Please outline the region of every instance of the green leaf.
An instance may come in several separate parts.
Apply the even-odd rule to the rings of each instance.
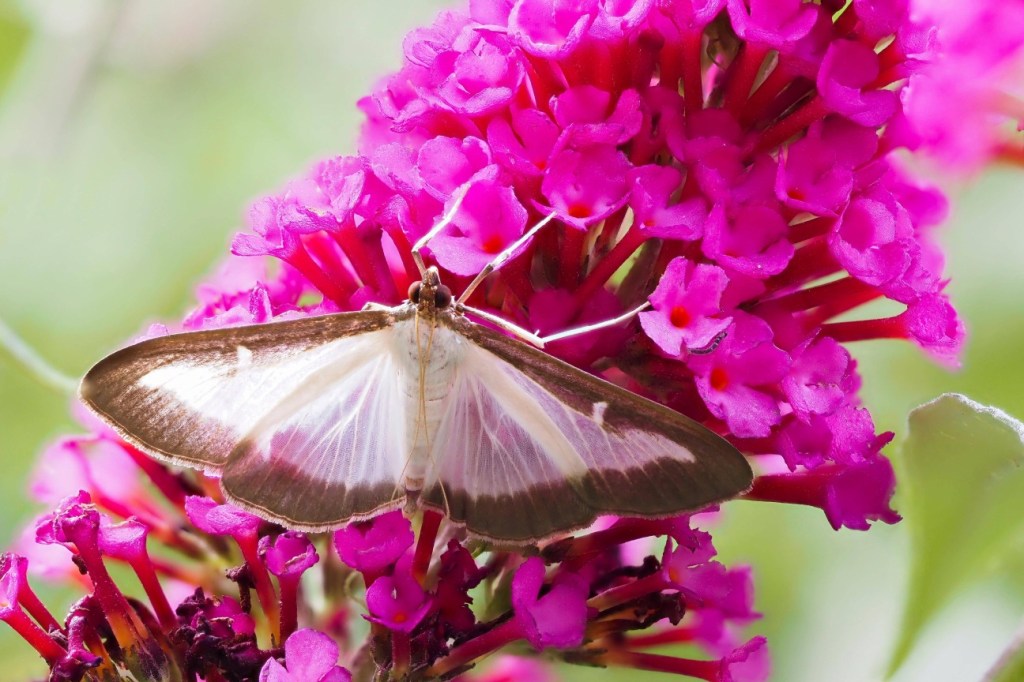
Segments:
[[[901,509],[908,523],[911,542],[911,573],[902,629],[889,666],[889,676],[896,672],[907,657],[926,624],[965,585],[993,573],[1012,550],[1014,537],[1024,528],[1024,425],[996,408],[981,405],[961,395],[946,394],[910,412],[908,433],[896,463],[901,467]]]

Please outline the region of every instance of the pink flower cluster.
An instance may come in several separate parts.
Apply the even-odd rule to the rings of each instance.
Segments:
[[[905,34],[903,51],[920,66],[910,71],[909,83],[903,94],[905,119],[897,121],[905,145],[937,158],[946,170],[963,173],[977,171],[991,158],[1024,165],[1024,44],[1024,2],[1017,0],[1001,2],[958,2],[946,0],[915,0],[912,5],[917,21]]]
[[[367,115],[359,156],[328,159],[252,209],[251,231],[235,237],[235,255],[273,255],[288,264],[276,281],[277,297],[260,288],[256,321],[293,311],[306,293],[323,294],[316,310],[353,310],[369,301],[396,304],[417,275],[408,250],[448,210],[455,210],[451,226],[427,244],[430,256],[455,291],[531,225],[552,214],[557,219],[472,297],[472,304],[544,335],[618,315],[647,299],[652,307],[632,323],[549,345],[549,352],[679,410],[731,438],[763,468],[750,498],[818,505],[833,525],[864,529],[872,519],[897,520],[887,504],[895,482],[870,414],[859,403],[856,364],[843,343],[876,338],[907,338],[944,362],[954,363],[963,338],[962,324],[943,293],[942,258],[931,241],[931,230],[945,215],[945,199],[901,170],[894,153],[906,135],[900,89],[919,65],[905,47],[923,28],[909,19],[906,3],[713,2],[536,2],[472,2],[469,14],[449,12],[406,38],[404,66],[360,104]],[[903,309],[888,318],[850,320],[849,313],[874,299],[888,299]]]
[[[990,46],[944,11],[912,15],[904,0],[584,0],[471,0],[468,12],[447,12],[406,39],[404,65],[360,104],[367,117],[356,156],[329,158],[251,208],[249,230],[236,236],[225,268],[198,289],[199,305],[180,328],[202,329],[399,303],[418,274],[410,248],[448,211],[454,220],[426,245],[426,258],[456,292],[533,224],[555,217],[475,293],[469,304],[544,335],[615,317],[647,301],[650,308],[620,325],[549,344],[546,351],[677,410],[733,440],[759,472],[747,499],[820,507],[835,529],[899,520],[889,503],[896,482],[869,412],[859,403],[860,378],[846,344],[867,339],[908,339],[944,363],[954,363],[965,332],[943,292],[942,257],[930,239],[945,210],[945,200],[898,163],[910,146],[970,161],[1012,155],[1004,134],[969,138],[956,121],[978,130],[993,111],[1009,116],[1015,100],[996,97],[1024,44],[1009,21]],[[542,663],[502,657],[491,671],[468,670],[497,650],[548,651],[569,662],[655,670],[720,682],[752,682],[768,675],[765,641],[743,638],[741,628],[756,618],[749,570],[716,563],[710,535],[694,526],[703,516],[660,520],[608,519],[586,532],[544,543],[532,557],[498,548],[478,557],[471,541],[430,511],[414,524],[397,512],[350,525],[330,537],[296,534],[224,504],[214,479],[167,470],[91,421],[92,435],[63,439],[44,453],[32,492],[52,507],[0,563],[0,614],[50,665],[51,680],[120,679],[125,669],[140,679],[340,681],[380,673],[395,679],[546,679]],[[30,573],[78,584],[85,594],[61,623],[28,587]],[[111,563],[128,563],[141,583],[147,602],[126,597],[107,569]],[[953,81],[974,94],[940,110],[927,103]],[[697,644],[709,658],[693,660],[650,651],[676,642]],[[1020,0],[963,10],[976,28]],[[887,299],[891,315],[865,320],[861,305]],[[953,68],[963,60],[972,66],[962,82]]]
[[[584,535],[549,543],[538,557],[496,551],[482,564],[448,528],[447,542],[435,549],[442,517],[430,511],[416,532],[400,510],[346,526],[329,537],[291,532],[217,500],[216,482],[201,476],[176,476],[104,431],[100,436],[65,439],[44,454],[43,467],[64,461],[82,474],[62,483],[67,487],[84,486],[37,519],[14,553],[0,555],[0,617],[31,644],[49,665],[51,682],[134,679],[239,682],[345,682],[385,671],[393,680],[448,679],[466,672],[480,659],[508,646],[527,651],[558,650],[568,661],[658,670],[710,680],[760,681],[768,673],[764,638],[737,640],[737,629],[755,618],[750,570],[728,569],[716,561],[709,533],[694,529],[690,517],[652,521],[621,519]],[[29,583],[29,572],[54,578],[71,565],[85,593],[60,622],[40,600]],[[649,648],[674,643],[698,643],[719,658],[698,660],[648,653]],[[670,538],[660,560],[652,555],[633,561],[622,551],[623,544],[661,536]],[[125,508],[105,496],[107,478],[124,488],[148,492]],[[136,574],[146,600],[130,597],[111,569],[120,564]],[[503,680],[504,670],[537,667],[520,659],[506,659],[497,670],[472,678],[484,682]],[[359,647],[353,617],[369,622],[369,638]],[[352,589],[364,592],[365,613],[351,602]],[[477,587],[486,600],[471,610]],[[635,637],[630,631],[649,628],[651,632]]]

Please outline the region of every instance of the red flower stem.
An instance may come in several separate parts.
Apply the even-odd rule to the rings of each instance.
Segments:
[[[787,237],[790,242],[795,244],[806,241],[815,237],[819,237],[828,233],[835,224],[836,220],[833,218],[815,218],[790,226]]]
[[[85,566],[93,586],[93,593],[103,612],[119,645],[124,649],[131,648],[135,643],[143,638],[146,628],[126,598],[120,591],[107,570],[95,538],[82,537],[73,539],[81,561]]]
[[[900,317],[896,317],[866,320],[831,323],[822,326],[822,333],[831,337],[842,343],[857,341],[887,338],[906,338],[907,334],[905,325]]]
[[[769,289],[783,290],[789,287],[795,287],[831,274],[840,270],[830,252],[824,239],[816,239],[808,242],[796,249],[793,257],[785,270],[779,275],[769,281]]]
[[[339,282],[339,286],[343,291],[351,292],[357,289],[359,285],[352,274],[352,268],[347,265],[346,256],[342,251],[339,245],[330,236],[323,232],[319,232],[304,236],[303,242],[307,251],[325,272],[330,273],[332,277]]]
[[[371,254],[367,250],[366,245],[357,233],[357,228],[352,224],[346,224],[339,230],[333,233],[335,240],[351,264],[362,285],[378,288],[376,273],[373,267]]]
[[[824,117],[828,112],[823,100],[820,96],[816,96],[784,118],[778,121],[763,132],[755,147],[755,152],[766,152],[776,148],[805,129],[812,123]]]
[[[541,111],[548,112],[551,98],[567,86],[564,75],[561,71],[556,69],[550,60],[527,55],[526,64],[526,70],[529,82],[532,88],[537,108]]]
[[[515,619],[509,619],[497,625],[493,628],[457,646],[446,656],[437,661],[425,672],[425,677],[431,679],[442,676],[463,666],[508,644],[523,637],[521,626]]]
[[[276,632],[279,621],[279,608],[274,589],[265,566],[258,556],[258,539],[255,534],[249,536],[240,536],[235,538],[248,567],[256,589],[257,595],[271,628]],[[275,641],[281,641],[279,637],[274,637]]]
[[[130,563],[140,581],[153,607],[161,626],[168,632],[177,627],[178,623],[174,612],[170,605],[157,576],[153,563],[149,559],[148,552],[143,551],[138,559]]]
[[[9,626],[38,652],[51,667],[67,653],[65,649],[59,645],[38,625],[34,622],[20,609],[12,609],[9,615],[6,615],[3,619]]]
[[[833,29],[836,35],[844,37],[851,36],[855,31],[858,25],[859,19],[851,4],[853,3],[848,3],[842,13],[834,19]]]
[[[702,32],[687,32],[682,37],[682,76],[685,113],[689,116],[699,112],[704,107],[704,99],[702,81],[702,64],[703,36]]]
[[[719,682],[724,679],[721,675],[721,665],[719,660],[707,661],[702,661],[657,654],[612,650],[607,653],[602,659],[605,663],[645,670],[687,676],[705,680],[709,682]]]
[[[780,57],[780,61],[751,95],[740,113],[740,121],[743,125],[748,126],[762,119],[767,110],[785,88],[793,82],[793,75],[785,68]]]
[[[298,594],[300,579],[300,575],[277,576],[280,595],[280,638],[279,643],[283,643],[297,628],[297,616]]]
[[[438,530],[443,516],[439,513],[425,509],[423,516],[413,560],[412,569],[413,575],[419,583],[423,585],[428,571]]]
[[[624,207],[618,210],[607,217],[599,227],[600,233],[595,243],[594,251],[598,252],[607,247],[608,243],[617,236],[622,226],[628,208]]]
[[[345,292],[331,279],[323,271],[310,257],[301,243],[292,254],[281,258],[297,270],[308,280],[328,299],[339,305],[343,304],[347,299]]]
[[[629,87],[639,90],[649,87],[658,64],[659,51],[664,48],[664,42],[662,38],[650,32],[641,32],[638,36],[630,59],[630,45],[621,45],[618,51],[618,61],[624,70],[628,69],[625,75]]]
[[[595,556],[609,547],[616,546],[632,540],[659,535],[664,532],[664,526],[655,520],[639,519],[633,519],[625,521],[621,521],[607,529],[589,534],[572,540],[561,560],[570,568],[574,569],[578,568]]]
[[[626,584],[614,587],[591,598],[587,603],[589,607],[602,611],[640,598],[662,590],[672,588],[673,584],[667,580],[658,572]]]
[[[411,663],[411,647],[409,635],[404,632],[392,631],[391,635],[392,651],[392,661],[393,665],[390,678],[398,680],[404,679]]]
[[[758,76],[768,50],[763,46],[748,42],[742,46],[739,53],[728,69],[728,79],[723,104],[724,108],[731,112],[735,118],[739,119],[743,107],[751,93],[752,87]]]
[[[829,469],[820,469],[812,473],[796,474],[763,475],[756,478],[752,487],[742,498],[751,500],[800,505],[823,508],[825,503],[825,487],[822,482],[829,476]]]
[[[683,46],[668,41],[662,46],[659,56],[659,82],[662,86],[674,91],[678,89],[679,82],[682,78],[684,84],[684,99],[686,95],[686,76],[683,71],[687,68],[689,55]],[[699,73],[699,52],[698,54],[698,75]]]
[[[373,274],[378,290],[385,299],[396,303],[405,297],[405,291],[401,292],[400,298],[396,281],[383,250],[383,243],[380,233],[369,231],[365,225],[360,228],[358,237],[365,249],[369,262],[370,269]]]
[[[583,254],[583,248],[587,235],[587,231],[574,228],[570,226],[565,226],[563,232],[560,252],[559,279],[559,284],[562,288],[571,289],[577,284],[579,279]]]
[[[173,504],[183,510],[185,499],[187,495],[179,480],[163,465],[149,457],[133,446],[122,441],[115,442],[128,454],[163,496]]]
[[[596,264],[577,289],[574,295],[574,310],[579,311],[614,274],[643,243],[646,239],[635,222],[628,230],[626,234],[604,258]]]
[[[882,292],[872,289],[869,285],[858,282],[861,288],[848,293],[843,297],[837,297],[827,302],[818,310],[811,314],[808,320],[816,326],[820,326],[828,320],[883,296]]]
[[[499,277],[517,300],[524,303],[529,301],[534,292],[533,285],[530,279],[530,273],[534,249],[533,245],[527,245],[527,253],[502,267]],[[508,296],[502,296],[501,304],[513,303]]]
[[[584,49],[577,51],[578,59],[573,61],[580,66],[579,70],[585,78],[589,73],[590,83],[608,92],[616,92],[619,88],[616,82],[616,64],[610,49],[603,43],[584,43]]]
[[[398,224],[394,221],[388,221],[382,224],[384,231],[388,234],[401,258],[405,274],[405,281],[399,284],[399,293],[404,293],[414,281],[418,281],[420,277],[416,263],[412,256],[411,250],[412,246],[407,236]]]
[[[789,312],[803,311],[827,305],[830,312],[834,310],[844,311],[865,302],[865,298],[870,295],[874,297],[880,294],[873,287],[852,277],[845,277],[828,283],[799,290],[784,296],[763,303],[763,307]]]
[[[647,648],[667,645],[671,644],[688,643],[695,639],[695,634],[692,628],[678,627],[645,635],[630,637],[626,637],[625,646],[632,648]]]

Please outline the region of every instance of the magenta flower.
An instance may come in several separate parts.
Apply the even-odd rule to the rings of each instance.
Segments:
[[[369,521],[352,523],[334,534],[334,545],[343,562],[350,567],[369,575],[377,575],[394,565],[405,553],[414,542],[414,535],[409,522],[399,510],[380,515]]]
[[[453,218],[454,234],[443,234],[436,237],[430,244],[431,251],[442,265],[455,274],[471,276],[481,271],[487,263],[521,236],[526,226],[528,211],[517,201],[513,188],[487,179],[471,184]]]
[[[525,637],[533,647],[539,650],[549,647],[566,648],[577,646],[582,643],[587,620],[586,583],[579,577],[570,573],[564,573],[557,575],[549,590],[543,597],[539,594],[544,581],[544,564],[540,559],[530,558],[518,569],[512,583],[511,595],[516,621],[523,631]]]
[[[683,350],[703,349],[708,346],[731,325],[731,317],[721,315],[721,297],[728,283],[728,277],[724,270],[715,266],[703,264],[694,266],[689,260],[678,258],[670,263],[658,286],[650,297],[654,311],[640,313],[640,322],[644,331],[659,348],[670,356],[679,356]]]
[[[1024,162],[1024,145],[1021,134],[1024,112],[1021,100],[1021,75],[1024,71],[1024,27],[1019,19],[1024,8],[1021,0],[945,3],[932,0],[916,0],[912,4],[919,23],[901,26],[897,35],[902,38],[892,50],[908,60],[900,75],[909,75],[908,85],[901,93],[905,118],[897,134],[901,142],[933,156],[947,168],[960,173],[976,172],[989,159],[1007,160],[1018,165]]]
[[[286,642],[284,648],[284,667],[274,658],[268,659],[259,674],[259,682],[349,682],[352,678],[348,671],[337,665],[339,649],[336,643],[326,634],[310,629],[296,631]]]
[[[384,626],[395,632],[407,634],[416,628],[431,608],[430,599],[407,569],[396,571],[394,575],[378,577],[367,589],[366,596],[368,613],[367,619]]]
[[[545,335],[612,318],[649,303],[636,318],[547,345],[544,351],[694,418],[735,443],[761,471],[746,499],[814,507],[837,530],[899,521],[889,504],[897,481],[882,451],[893,435],[879,432],[859,396],[861,380],[848,344],[877,339],[908,340],[946,364],[955,364],[965,330],[946,294],[942,258],[930,235],[946,213],[945,198],[906,171],[898,155],[917,149],[974,169],[986,158],[1024,159],[1012,130],[1023,113],[1012,94],[1024,55],[1020,0],[958,8],[898,0],[831,2],[744,0],[472,0],[467,12],[447,12],[406,38],[403,65],[359,104],[366,117],[356,155],[327,157],[275,194],[256,201],[223,269],[198,287],[196,308],[174,330],[206,329],[399,303],[419,274],[410,249],[448,211],[453,219],[423,250],[454,289],[543,219],[552,218],[470,296],[469,305]],[[542,541],[534,554],[492,545],[485,559],[436,512],[409,519],[399,510],[349,524],[331,536],[283,529],[224,502],[215,479],[155,463],[96,421],[85,421],[86,435],[61,439],[42,455],[32,494],[50,508],[0,562],[0,616],[40,654],[56,680],[173,679],[335,681],[349,679],[340,656],[358,679],[454,678],[506,647],[578,663],[660,671],[703,680],[751,682],[768,678],[765,640],[742,633],[758,615],[750,569],[717,563],[711,536],[688,515],[667,519],[604,519],[592,529]],[[40,578],[65,582],[82,595],[63,622],[51,615],[28,584]],[[881,298],[899,305],[892,316],[867,320],[861,306]],[[696,660],[651,650],[675,643],[703,651]],[[547,669],[533,660],[506,668],[541,680]],[[503,681],[501,668],[468,679]]]

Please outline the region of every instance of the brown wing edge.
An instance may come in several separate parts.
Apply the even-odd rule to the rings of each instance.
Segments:
[[[754,474],[745,457],[728,441],[688,417],[578,369],[531,346],[454,315],[446,321],[458,333],[528,375],[579,413],[590,416],[594,403],[606,402],[605,421],[612,429],[640,423],[657,427],[657,432],[695,452],[699,466],[668,455],[627,470],[590,470],[582,479],[532,488],[529,494],[474,497],[440,484],[420,493],[419,504],[446,513],[452,521],[473,535],[497,542],[525,545],[589,526],[599,515],[608,514],[654,518],[664,518],[695,511],[737,496],[751,489]]]
[[[353,521],[366,520],[384,512],[404,507],[406,499],[406,490],[391,483],[382,485],[349,487],[342,485],[331,485],[311,479],[295,468],[277,466],[273,472],[251,470],[245,473],[234,472],[229,464],[223,471],[220,487],[228,500],[262,518],[295,530],[306,532],[323,532],[339,528]],[[245,454],[247,443],[243,442],[232,456]],[[273,504],[262,503],[256,500],[272,500]]]
[[[177,410],[187,412],[173,424],[147,424],[145,412],[151,417],[156,413],[157,401],[151,393],[136,386],[140,377],[154,368],[184,357],[204,357],[207,361],[236,356],[238,345],[245,345],[257,356],[282,348],[308,348],[350,335],[375,331],[394,323],[395,311],[391,309],[341,313],[226,328],[177,333],[145,340],[114,351],[90,368],[80,383],[78,397],[87,408],[108,425],[125,441],[157,460],[172,465],[202,470],[207,473],[218,473],[237,444],[237,435],[213,424],[206,424],[208,448],[183,454],[173,440],[165,435],[167,429],[188,428],[193,435],[198,428],[203,428],[202,416],[178,406]],[[217,457],[210,456],[216,447],[223,454]],[[173,411],[175,404],[164,405]]]

